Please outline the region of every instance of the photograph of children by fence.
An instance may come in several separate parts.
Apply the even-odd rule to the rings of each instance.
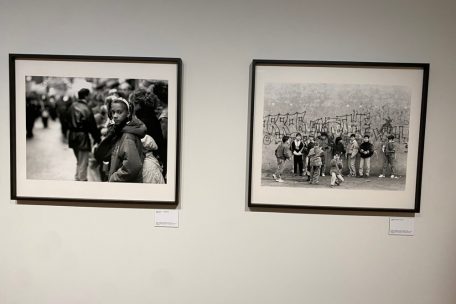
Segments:
[[[167,180],[168,81],[158,79],[135,79],[72,77],[59,77],[28,75],[26,79],[26,122],[26,171],[27,179],[36,180],[62,180],[84,182],[135,183],[166,184]]]
[[[270,82],[265,84],[264,89],[262,160],[262,169],[261,182],[262,186],[284,187],[325,187],[337,189],[388,190],[404,190],[406,181],[411,91],[406,85],[318,83],[292,83]]]

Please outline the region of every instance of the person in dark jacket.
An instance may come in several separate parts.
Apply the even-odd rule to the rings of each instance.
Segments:
[[[61,126],[61,132],[63,137],[67,139],[67,134],[69,121],[68,114],[68,110],[72,103],[71,97],[67,96],[63,96],[58,99],[56,103],[56,109],[57,117],[59,118]]]
[[[394,135],[390,135],[386,138],[388,138],[388,142],[387,143],[383,145],[382,150],[384,154],[384,160],[383,171],[381,175],[378,177],[385,177],[389,166],[390,168],[391,174],[391,178],[398,178],[395,174],[395,162],[396,154],[395,156],[396,149],[394,141]]]
[[[137,89],[130,94],[129,98],[129,102],[133,104],[135,109],[135,114],[145,125],[147,129],[146,134],[151,136],[155,141],[159,149],[154,154],[163,166],[163,175],[166,176],[167,168],[167,143],[164,139],[160,122],[156,114],[157,107],[160,101],[157,96],[153,93],[143,89]]]
[[[26,137],[31,139],[34,135],[33,134],[33,130],[36,119],[41,115],[40,108],[38,100],[36,96],[36,94],[30,94],[30,95],[26,97]]]
[[[277,147],[275,151],[275,155],[277,160],[277,168],[274,174],[272,175],[274,179],[278,182],[283,183],[282,175],[286,162],[286,161],[290,159],[292,155],[290,148],[290,142],[289,144],[290,139],[287,135],[283,136],[282,141]]]
[[[359,177],[363,177],[364,176],[369,177],[370,171],[370,159],[374,152],[373,145],[369,140],[369,135],[365,134],[363,140],[363,141],[359,147],[360,160],[359,167]],[[365,176],[364,173],[364,163],[366,168],[365,171]]]
[[[292,142],[291,146],[291,150],[293,154],[294,164],[294,174],[297,175],[302,176],[303,174],[303,155],[304,145],[301,139],[301,134],[297,133],[295,138]]]
[[[315,142],[314,135],[309,135],[308,141],[306,145],[305,146],[305,150],[307,151],[306,160],[307,158],[306,164],[307,162],[307,173],[308,177],[307,181],[310,181],[311,179],[311,173],[310,175],[311,169],[310,158],[308,154],[309,154],[310,150],[315,146]]]
[[[338,154],[342,160],[346,152],[346,150],[342,140],[342,137],[338,136],[340,137],[336,137],[333,149],[333,158],[335,154]]]
[[[78,100],[72,103],[68,111],[68,122],[69,134],[68,139],[69,147],[73,149],[75,155],[77,160],[77,165],[75,177],[75,181],[87,181],[87,173],[89,157],[92,145],[89,134],[91,135],[94,142],[97,143],[100,141],[100,133],[97,127],[92,110],[88,107],[87,99],[90,93],[88,89],[84,88],[78,92]]]
[[[110,161],[110,165],[108,177],[108,182],[127,182],[142,183],[142,172],[144,156],[141,140],[146,134],[146,127],[143,122],[134,116],[134,106],[123,98],[119,97],[109,98],[107,106],[109,118],[113,121],[113,124],[109,125],[106,137],[103,140],[95,153],[97,160]]]

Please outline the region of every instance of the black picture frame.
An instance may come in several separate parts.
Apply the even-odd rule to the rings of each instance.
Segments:
[[[370,62],[283,60],[253,59],[250,68],[250,100],[248,186],[247,200],[249,208],[306,209],[337,211],[359,211],[420,213],[420,203],[429,72],[430,65],[426,63]],[[349,187],[332,187],[328,177],[318,177],[320,184],[309,184],[300,177],[299,159],[295,176],[290,173],[290,165],[285,170],[286,178],[277,177],[277,165],[273,150],[268,145],[279,146],[285,134],[295,139],[297,133],[314,138],[322,132],[328,136],[319,136],[323,147],[327,138],[342,138],[341,142],[354,132],[357,143],[367,129],[350,125],[351,118],[357,125],[361,116],[369,130],[369,141],[383,141],[392,134],[401,141],[399,149],[396,142],[390,146],[397,150],[392,158],[387,143],[372,143],[377,158],[376,169],[378,175],[380,156],[386,164],[388,173],[402,159],[401,167],[395,169],[402,172],[384,178],[372,176],[373,166],[370,177],[365,180],[365,171],[362,178],[345,178],[345,184],[354,183]],[[328,158],[329,152],[335,150],[334,143],[329,140],[328,151],[321,154]],[[372,112],[357,112],[358,108],[351,112],[355,106],[361,109],[373,109]],[[359,174],[359,160],[355,160],[355,174]],[[386,119],[382,126],[378,124],[380,118]],[[347,117],[348,123],[342,121]]]
[[[32,54],[9,54],[10,104],[10,154],[11,176],[11,199],[31,203],[40,203],[49,202],[53,204],[77,202],[83,203],[126,204],[146,204],[167,207],[176,207],[179,203],[180,164],[181,109],[182,87],[182,60],[178,58],[110,56],[64,55]],[[47,177],[36,177],[30,178],[28,169],[30,162],[28,155],[36,152],[31,150],[27,153],[27,137],[25,133],[26,109],[26,95],[29,89],[24,86],[33,83],[33,77],[71,79],[94,79],[98,81],[102,79],[116,79],[135,84],[150,81],[155,86],[161,83],[163,94],[159,102],[161,109],[166,106],[167,114],[165,127],[167,134],[163,146],[167,147],[165,151],[167,160],[162,163],[162,170],[166,165],[167,171],[163,184],[144,184],[136,182],[109,183],[97,182],[85,182],[70,180],[60,180]],[[74,167],[77,162],[74,158]],[[48,166],[54,166],[49,162]],[[121,93],[117,94],[122,97]]]

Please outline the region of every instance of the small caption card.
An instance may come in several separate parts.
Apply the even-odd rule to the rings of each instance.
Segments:
[[[415,232],[414,223],[414,218],[392,217],[389,220],[389,235],[397,235],[410,236],[414,236]]]
[[[155,227],[165,227],[178,228],[179,226],[179,214],[177,210],[155,210]]]

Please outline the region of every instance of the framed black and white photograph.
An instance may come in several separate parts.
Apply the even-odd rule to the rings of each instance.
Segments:
[[[251,102],[249,188],[248,203],[250,207],[277,207],[408,212],[419,212],[429,68],[429,64],[423,63],[332,62],[326,61],[253,60],[251,68]]]
[[[11,134],[11,197],[18,200],[131,202],[178,204],[179,166],[179,145],[181,78],[182,61],[176,58],[122,57],[93,56],[44,55],[10,54],[10,112]]]

